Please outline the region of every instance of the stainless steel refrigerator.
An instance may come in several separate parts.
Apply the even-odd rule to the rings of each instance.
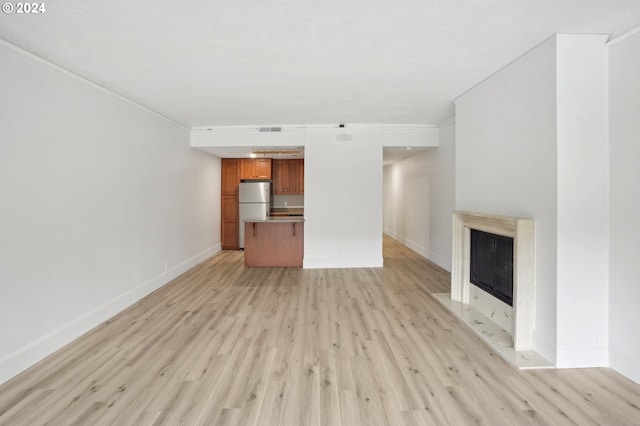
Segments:
[[[271,180],[241,180],[239,187],[239,244],[240,248],[244,248],[244,233],[245,225],[244,221],[247,219],[264,219],[270,216],[271,199],[272,199]]]

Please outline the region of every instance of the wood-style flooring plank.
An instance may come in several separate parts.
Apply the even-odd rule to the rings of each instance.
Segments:
[[[496,355],[490,347],[430,295],[449,290],[450,274],[386,236],[384,240],[384,268],[327,269],[271,268],[245,268],[241,251],[224,251],[172,281],[0,387],[0,425],[344,425],[497,425],[640,425],[640,386],[607,368],[517,371]]]

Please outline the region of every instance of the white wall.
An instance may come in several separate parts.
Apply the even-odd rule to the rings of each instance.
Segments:
[[[553,37],[493,75],[456,100],[455,193],[455,209],[533,218],[536,220],[536,327],[533,348],[554,363],[556,352],[556,179],[557,158],[556,151],[556,41]]]
[[[305,150],[305,205],[304,268],[366,267],[382,267],[382,157],[383,133],[376,130],[351,129],[347,132],[352,135],[352,141],[337,141],[336,133],[345,133],[344,129],[308,129],[306,133]]]
[[[304,201],[305,213],[304,268],[382,267],[382,174],[383,146],[396,147],[432,147],[438,145],[438,129],[433,126],[405,124],[368,124],[348,123],[345,128],[336,128],[336,124],[282,125],[282,132],[258,132],[254,126],[229,126],[194,129],[191,133],[191,145],[196,148],[212,152],[230,147],[273,146],[305,146],[305,188]],[[350,137],[339,141],[338,135]]]
[[[399,162],[384,167],[384,231],[413,250],[447,270],[451,271],[451,216],[454,200],[454,157],[455,127],[452,121],[440,128],[439,146],[428,149]]]
[[[456,209],[535,218],[536,231],[536,318],[534,349],[560,367],[608,366],[608,204],[607,89],[607,59],[603,36],[559,35],[546,41],[463,95],[456,103]]]
[[[5,44],[0,44],[0,201],[0,293],[0,382],[3,382],[134,302],[219,249],[220,162],[218,158],[190,149],[189,131],[117,96]]]
[[[439,148],[429,148],[428,151],[423,151],[396,163],[384,166],[383,173],[383,195],[384,211],[383,220],[384,232],[421,255],[427,258],[429,250],[429,205],[431,189],[429,177],[428,158],[430,152]]]
[[[558,294],[557,307],[557,353],[556,366],[561,367],[583,367],[608,366],[608,229],[609,225],[608,190],[609,167],[608,163],[607,108],[607,64],[606,36],[592,35],[557,35],[557,147],[558,156],[557,179],[557,222],[557,271]]]
[[[638,261],[640,257],[640,168],[640,78],[640,31],[609,46],[609,71],[610,83],[609,87],[610,147],[610,295],[610,366],[640,384],[640,341],[637,324],[640,324],[640,310],[637,305],[640,300],[640,276],[638,272]]]

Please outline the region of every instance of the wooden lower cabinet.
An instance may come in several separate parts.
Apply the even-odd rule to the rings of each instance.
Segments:
[[[286,222],[245,222],[244,258],[246,267],[303,267],[303,245],[304,225],[303,221],[295,222],[284,221]]]
[[[239,249],[239,222],[238,199],[238,186],[240,181],[241,159],[223,158],[221,164],[221,241],[222,249]]]
[[[221,211],[222,209],[221,220],[222,224],[221,229],[221,237],[222,249],[226,249],[231,250],[239,248],[239,223],[238,200],[238,196],[224,196],[222,199]]]

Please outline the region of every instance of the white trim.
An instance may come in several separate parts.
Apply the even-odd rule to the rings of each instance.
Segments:
[[[513,344],[516,351],[533,349],[533,333],[535,326],[535,248],[534,244],[535,232],[533,219],[494,215],[481,213],[456,211],[452,216],[452,263],[451,296],[452,301],[470,305],[469,259],[470,255],[470,230],[474,229],[514,238],[513,327]]]
[[[640,384],[640,359],[636,356],[617,350],[611,347],[609,349],[609,363],[611,368],[633,381]]]
[[[555,37],[559,40],[566,40],[576,42],[587,42],[591,43],[595,42],[599,43],[606,44],[610,36],[607,34],[582,34],[562,33],[558,33]]]
[[[282,133],[289,130],[312,129],[335,129],[339,131],[347,132],[351,130],[365,129],[369,130],[382,129],[405,130],[420,129],[436,129],[442,126],[431,124],[420,124],[408,123],[404,124],[376,123],[344,123],[346,127],[340,128],[339,123],[319,123],[314,124],[279,124],[245,125],[236,125],[220,126],[216,125],[210,126],[197,126],[191,127],[191,131],[216,132],[243,131],[249,131],[253,130],[257,132],[260,127],[280,127]]]
[[[603,43],[606,47],[608,45],[606,41],[609,35],[603,34],[572,34],[556,33],[531,48],[503,66],[491,74],[457,96],[453,100],[454,104],[468,93],[508,67],[539,47],[552,40],[565,40],[576,41],[593,42],[595,41]]]
[[[383,268],[383,258],[342,258],[326,257],[320,258],[316,257],[312,258],[306,257],[303,260],[303,269],[328,269],[351,268]]]
[[[383,229],[383,233],[392,238],[405,246],[448,272],[451,272],[451,266],[449,261],[445,258],[436,253],[429,251],[423,247],[396,233],[387,228]]]
[[[85,313],[71,321],[57,328],[0,359],[0,384],[2,384],[82,335],[140,300],[188,270],[218,253],[221,249],[221,244],[219,243],[188,259],[170,269],[155,276],[128,291]]]
[[[557,349],[556,368],[580,368],[609,367],[609,350],[606,346],[595,344],[581,344],[579,345],[558,345]]]
[[[539,47],[551,40],[557,40],[557,34],[554,34],[532,47],[500,68],[460,94],[453,99],[454,104],[468,93],[472,91],[477,87],[481,85],[494,76],[510,66]]]
[[[447,127],[451,125],[455,124],[455,115],[445,120],[438,125],[438,129],[443,129],[441,128]]]
[[[624,40],[640,32],[640,27],[637,27],[624,33],[608,41],[605,46],[609,47],[618,43],[619,42]]]
[[[534,329],[533,336],[533,346],[540,355],[549,360],[555,365],[556,357],[556,342],[546,339],[538,334]]]
[[[50,67],[66,75],[81,81],[91,86],[118,98],[130,104],[156,116],[169,122],[185,130],[191,130],[189,127],[173,119],[122,95],[117,93],[112,90],[105,87],[86,78],[72,72],[50,61],[8,42],[0,38],[0,45],[17,52],[27,57]]]
[[[428,254],[428,250],[424,247],[414,242],[407,237],[396,233],[388,229],[384,229],[384,233],[408,248],[413,251],[419,254],[423,257],[427,258]]]
[[[436,265],[450,273],[451,273],[451,262],[447,259],[433,252],[429,251],[425,257]]]

